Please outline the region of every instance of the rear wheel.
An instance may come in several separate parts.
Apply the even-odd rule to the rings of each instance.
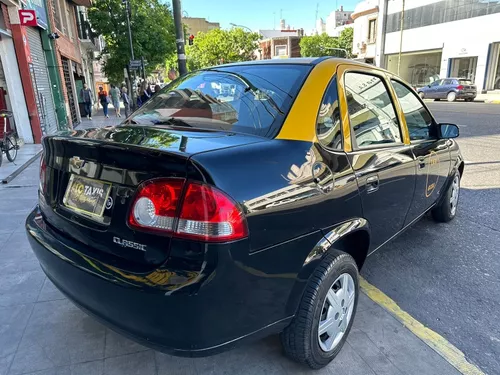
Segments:
[[[434,219],[439,222],[448,222],[452,220],[456,215],[459,200],[460,186],[460,181],[461,177],[459,172],[456,171],[451,184],[445,194],[442,200],[432,211],[432,215]]]
[[[435,99],[433,100],[435,101],[439,101],[441,100],[437,98]]]
[[[450,102],[454,102],[456,99],[456,93],[452,91],[447,94],[447,101]]]
[[[297,312],[291,323],[281,334],[281,340],[287,356],[314,369],[322,368],[334,359],[340,351],[345,342],[352,325],[358,301],[358,291],[359,287],[357,266],[354,260],[349,254],[338,251],[331,251],[324,259],[316,269],[308,282]]]
[[[475,99],[471,98],[465,98],[465,101],[467,102],[471,102]]]
[[[4,144],[4,148],[7,158],[10,162],[14,162],[17,156],[18,148],[16,139],[13,137],[8,137],[8,135],[5,139]]]

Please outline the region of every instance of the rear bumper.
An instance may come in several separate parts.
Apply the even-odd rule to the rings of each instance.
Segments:
[[[457,99],[471,99],[469,98],[475,99],[476,95],[477,97],[477,92],[457,92]]]
[[[91,258],[55,233],[45,222],[36,208],[27,218],[26,228],[29,241],[44,271],[52,282],[73,302],[111,328],[145,345],[161,351],[180,356],[204,356],[217,353],[249,339],[257,339],[282,330],[290,321],[291,317],[286,316],[284,306],[289,294],[283,293],[270,302],[268,295],[261,293],[252,276],[235,267],[225,245],[219,245],[219,249],[197,270],[191,266],[181,270],[174,265],[170,268],[163,267],[146,273],[124,271]]]

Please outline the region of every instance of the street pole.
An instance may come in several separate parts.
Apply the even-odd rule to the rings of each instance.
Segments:
[[[402,48],[403,38],[404,18],[405,4],[405,0],[402,0],[402,8],[400,24],[400,45],[398,59],[397,71],[398,77],[400,74],[400,68],[401,62]]]
[[[181,11],[181,5],[180,0],[172,0],[173,11],[174,21],[176,33],[176,45],[177,49],[178,61],[179,74],[183,75],[187,73],[185,50],[184,36],[182,24]]]
[[[131,13],[129,0],[122,0],[122,3],[125,4],[126,16],[129,42],[130,46],[130,52],[131,60],[135,59],[132,39],[132,35],[130,21],[130,17]],[[136,79],[136,73],[134,69],[134,78],[132,82],[132,76],[131,78],[129,64],[127,64],[128,67],[129,93],[131,100],[131,109],[135,109],[135,102],[134,98],[135,96],[134,83]]]

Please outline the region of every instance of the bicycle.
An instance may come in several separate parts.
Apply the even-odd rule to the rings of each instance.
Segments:
[[[5,110],[0,110],[0,119],[3,119],[3,124],[2,133],[0,133],[0,167],[2,164],[4,151],[7,157],[10,162],[14,162],[16,158],[19,147],[17,143],[17,139],[15,135],[15,126],[11,126],[14,130],[7,131],[7,119],[10,118],[13,124],[13,112]]]

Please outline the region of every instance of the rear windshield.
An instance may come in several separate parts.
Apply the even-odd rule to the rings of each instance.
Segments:
[[[458,80],[459,84],[464,85],[472,85],[472,81],[467,79],[460,79]]]
[[[153,97],[129,118],[126,123],[165,126],[180,126],[229,131],[250,134],[272,138],[277,134],[291,105],[311,68],[309,65],[286,64],[248,65],[222,67],[189,73],[168,85]]]

